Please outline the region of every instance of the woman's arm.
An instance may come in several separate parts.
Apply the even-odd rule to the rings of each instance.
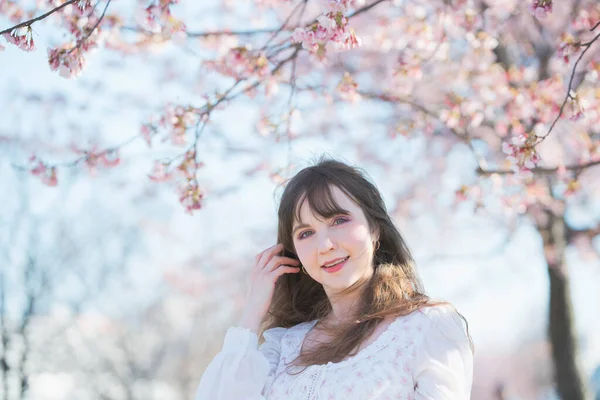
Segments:
[[[436,306],[422,309],[430,321],[429,326],[424,328],[424,335],[423,340],[417,351],[414,375],[415,387],[415,400],[466,400],[470,399],[473,371],[473,355],[463,322],[459,315],[449,306]]]
[[[272,379],[280,358],[280,342],[287,329],[283,328],[273,328],[264,332],[265,341],[258,349],[258,338],[255,332],[247,328],[233,327],[227,331],[221,352],[216,355],[203,374],[194,400],[264,400],[263,393],[266,384]]]

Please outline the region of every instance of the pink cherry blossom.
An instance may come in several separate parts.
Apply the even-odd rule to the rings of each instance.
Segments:
[[[177,0],[158,0],[160,1],[155,1],[144,9],[143,23],[144,27],[153,32],[159,32],[166,36],[172,36],[185,31],[186,27],[184,23],[174,17],[171,13],[170,7],[178,2]]]
[[[155,182],[164,182],[168,181],[172,178],[172,174],[167,170],[168,164],[164,163],[165,162],[156,161],[153,167],[152,172],[148,175],[149,179]]]
[[[26,14],[23,8],[19,7],[19,2],[15,1],[5,0],[0,0],[0,15],[2,15],[6,18],[12,22],[16,24],[21,22],[26,18]]]
[[[529,10],[531,14],[535,16],[539,20],[545,20],[552,11],[553,0],[534,0],[531,4]]]
[[[179,146],[185,145],[187,141],[186,137],[186,133],[189,127],[196,124],[198,118],[197,111],[192,107],[186,107],[179,105],[168,104],[165,110],[165,114],[161,118],[159,122],[160,126],[166,128],[168,135],[171,139],[172,144]]]
[[[28,52],[35,50],[35,44],[33,38],[33,32],[31,26],[27,26],[14,29],[9,33],[4,33],[3,36],[8,42],[15,45],[21,49]]]
[[[83,70],[86,64],[83,53],[80,49],[70,49],[67,47],[56,49],[48,49],[48,61],[52,71],[57,71],[61,77],[69,79],[79,76]]]
[[[143,124],[140,130],[140,134],[144,140],[148,145],[150,148],[152,145],[152,138],[156,132],[156,128],[153,125],[149,124]]]
[[[175,171],[177,175],[187,180],[192,180],[196,178],[196,174],[198,169],[203,167],[204,165],[203,163],[196,160],[196,152],[193,150],[188,150],[184,155],[183,161],[176,167]]]
[[[535,148],[536,143],[536,139],[535,135],[523,134],[512,138],[511,143],[504,142],[502,145],[503,152],[508,155],[507,160],[511,163],[512,169],[523,172],[532,170],[540,160],[539,156]]]
[[[580,42],[576,40],[572,35],[567,33],[563,33],[561,37],[561,42],[557,50],[557,54],[567,65],[570,61],[571,57],[579,51],[580,47]]]
[[[200,210],[202,205],[201,202],[204,196],[204,193],[200,189],[196,180],[190,180],[179,186],[179,201],[184,207],[187,213],[191,215],[194,210]]]
[[[347,71],[339,84],[338,83],[337,89],[343,99],[352,102],[357,102],[361,97],[357,91],[358,85],[354,80],[350,74]]]
[[[468,199],[469,187],[465,185],[462,185],[455,193],[455,202],[462,202],[467,200]]]
[[[317,18],[317,22],[308,27],[300,28],[296,28],[292,36],[292,41],[298,43],[302,43],[302,47],[308,50],[315,55],[322,60],[328,51],[338,52],[353,49],[361,46],[362,40],[357,36],[352,28],[348,26],[348,18],[344,16],[349,1],[339,1],[331,0],[326,2],[328,11]]]
[[[81,16],[88,15],[92,12],[93,8],[90,0],[79,0],[74,4],[75,6],[74,8],[77,14]]]
[[[56,167],[49,167],[34,155],[29,158],[30,166],[30,173],[35,176],[39,177],[44,184],[51,187],[57,186],[58,182],[57,178]]]
[[[327,10],[331,13],[343,13],[347,12],[349,4],[349,0],[324,0]]]

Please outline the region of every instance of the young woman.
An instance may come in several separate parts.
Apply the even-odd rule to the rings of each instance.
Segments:
[[[463,318],[446,303],[434,302],[425,295],[408,248],[387,212],[379,191],[359,170],[338,161],[325,160],[303,170],[287,183],[279,207],[278,244],[258,254],[254,261],[245,311],[238,325],[227,330],[222,350],[210,364],[201,379],[195,400],[300,400],[469,399],[472,380],[472,345]],[[259,335],[265,340],[259,346]]]

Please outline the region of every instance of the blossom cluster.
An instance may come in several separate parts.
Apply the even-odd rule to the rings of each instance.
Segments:
[[[561,41],[559,46],[557,50],[557,55],[567,64],[569,63],[572,56],[579,51],[580,47],[580,41],[576,40],[571,34],[567,33],[563,33],[561,37]]]
[[[72,48],[69,46],[64,45],[60,48],[50,49],[47,50],[48,54],[48,59],[49,65],[52,71],[57,71],[61,77],[69,79],[80,75],[86,64],[83,52],[80,48]]]
[[[142,24],[148,29],[153,32],[159,32],[164,35],[171,36],[177,33],[181,33],[185,32],[186,28],[185,24],[173,16],[171,12],[171,6],[177,4],[179,0],[159,0],[154,2],[144,9]]]
[[[17,24],[26,19],[31,18],[30,15],[26,15],[26,12],[21,8],[17,2],[8,0],[0,0],[0,14],[9,19],[13,23]]]
[[[529,10],[531,14],[535,16],[538,20],[542,20],[547,18],[552,11],[553,4],[553,0],[534,0],[530,5]]]
[[[4,33],[3,36],[6,40],[8,42],[15,45],[22,50],[27,51],[32,51],[36,50],[35,45],[33,38],[33,32],[31,26],[26,26],[14,29],[9,33]]]
[[[77,14],[81,16],[89,15],[93,10],[93,8],[91,4],[91,0],[79,0],[73,4],[75,5],[74,9]]]
[[[511,166],[515,171],[528,172],[536,166],[540,159],[535,147],[537,143],[536,136],[534,135],[522,134],[512,138],[511,143],[504,142],[502,145],[503,152],[508,155],[507,160],[511,162]]]
[[[173,161],[163,162],[165,161],[156,161],[150,174],[149,179],[155,182],[162,182],[177,181],[177,188],[179,195],[179,201],[184,207],[187,213],[191,214],[193,211],[201,208],[201,202],[204,196],[204,193],[199,186],[196,178],[197,170],[205,165],[196,160],[196,151],[193,149],[185,152],[182,161],[172,166]]]
[[[198,121],[198,110],[190,106],[185,107],[181,105],[176,105],[168,104],[164,113],[158,122],[159,126],[167,130],[168,135],[171,139],[172,144],[180,146],[186,144],[186,133],[189,127]],[[142,135],[147,135],[151,128],[147,127],[142,129]]]
[[[357,90],[358,90],[358,85],[356,82],[348,72],[345,72],[344,76],[338,85],[337,89],[343,99],[347,101],[353,102],[357,102],[361,97]]]
[[[119,23],[118,18],[110,16],[100,17],[94,14],[90,2],[84,1],[78,1],[73,9],[77,11],[65,19],[65,24],[74,39],[75,44],[64,44],[57,48],[48,48],[48,60],[51,70],[56,71],[64,78],[73,78],[79,76],[83,70],[86,64],[85,55],[100,46],[104,41],[108,34],[110,29],[114,29]]]
[[[230,49],[224,56],[217,60],[204,62],[204,65],[208,68],[212,69],[224,75],[232,77],[236,79],[247,79],[251,77],[265,78],[270,75],[269,62],[264,52],[254,52],[250,46],[238,46]]]
[[[304,48],[315,54],[322,59],[327,51],[343,51],[361,46],[361,39],[357,37],[354,31],[348,24],[348,18],[343,15],[347,12],[349,0],[326,0],[327,12],[321,15],[317,18],[317,22],[307,27],[297,27],[293,33],[292,40],[297,43],[301,43]]]
[[[96,172],[98,167],[111,168],[119,165],[121,160],[120,161],[119,149],[107,149],[103,150],[94,148],[90,150],[75,150],[79,153],[84,155],[84,162],[89,171],[93,176]]]
[[[56,186],[58,183],[56,169],[56,167],[46,165],[43,161],[39,159],[34,155],[29,158],[30,166],[29,170],[31,174],[40,178],[43,183],[49,186]]]

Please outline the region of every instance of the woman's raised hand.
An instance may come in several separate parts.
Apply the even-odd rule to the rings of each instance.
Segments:
[[[295,259],[278,255],[283,249],[283,244],[277,244],[256,255],[255,260],[255,264],[252,269],[250,277],[250,281],[246,299],[246,307],[240,325],[251,330],[256,333],[259,328],[260,322],[268,311],[273,295],[275,284],[280,276],[286,273],[298,273],[300,262]]]

